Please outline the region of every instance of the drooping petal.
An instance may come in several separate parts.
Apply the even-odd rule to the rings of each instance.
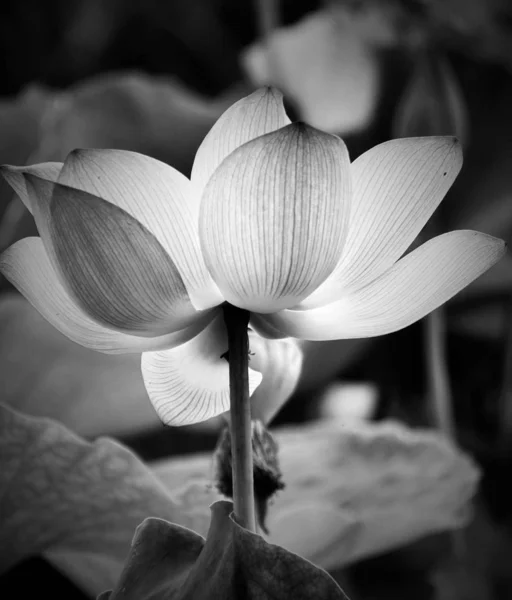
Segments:
[[[230,401],[229,392],[229,366],[227,360],[222,357],[228,349],[227,335],[222,314],[219,314],[205,329],[189,342],[171,350],[142,353],[142,374],[149,397],[161,420],[166,424],[176,426],[201,422],[229,410]],[[261,381],[261,374],[249,368],[249,386],[251,395]]]
[[[422,137],[393,140],[378,145],[362,155],[352,164],[353,192],[352,210],[345,248],[340,261],[331,275],[301,306],[309,308],[333,302],[343,294],[363,286],[383,273],[399,259],[418,235],[453,183],[462,165],[462,154],[459,142],[453,137]]]
[[[197,228],[199,205],[199,198],[193,191],[191,183],[185,176],[165,163],[138,153],[121,150],[76,150],[67,157],[58,180],[62,184],[88,192],[121,208],[147,228],[155,237],[174,262],[182,278],[193,305],[198,309],[206,309],[219,304],[223,301],[205,266],[200,248]]]
[[[271,315],[263,315],[259,317],[287,335],[309,340],[324,340],[380,336],[399,330],[417,321],[448,300],[487,270],[502,257],[506,249],[502,240],[475,231],[461,230],[444,234],[430,240],[401,259],[390,269],[374,281],[328,305],[308,310],[287,310]]]
[[[0,173],[22,201],[26,208],[33,214],[32,201],[27,186],[25,175],[33,175],[54,182],[58,179],[63,163],[55,162],[50,162],[27,166],[18,167],[9,165],[0,165]]]
[[[264,87],[233,104],[217,121],[203,141],[197,152],[192,171],[191,179],[195,189],[200,194],[215,170],[226,157],[239,146],[259,136],[270,132],[289,124],[289,120],[284,109],[282,93],[274,88]]]
[[[252,418],[261,420],[265,424],[269,423],[287,401],[295,390],[301,374],[303,356],[301,348],[297,341],[290,338],[282,340],[271,340],[263,338],[254,332],[249,332],[250,364],[251,368],[261,373],[263,378],[261,383],[255,391],[251,398]]]
[[[301,123],[296,123],[251,141],[234,151],[215,172],[204,191],[200,211],[199,230],[201,243],[207,266],[225,299],[236,306],[260,313],[268,313],[294,306],[320,285],[333,270],[341,255],[350,213],[351,182],[349,159],[345,144],[337,137],[321,132]]]
[[[90,318],[73,299],[64,287],[52,266],[41,239],[36,237],[21,239],[5,251],[0,257],[0,271],[29,301],[44,318],[69,339],[85,347],[101,352],[114,354],[127,353],[140,353],[144,351],[171,348],[187,341],[196,335],[207,324],[205,318],[212,319],[213,315],[199,319],[192,326],[177,332],[157,337],[149,338],[130,335],[107,328]]]
[[[122,209],[92,194],[30,175],[25,175],[34,210],[34,215],[39,232],[53,265],[66,287],[84,310],[95,320],[111,328],[137,335],[153,337],[180,330],[191,324],[200,314],[192,306],[179,272],[172,260],[155,237],[140,223]]]

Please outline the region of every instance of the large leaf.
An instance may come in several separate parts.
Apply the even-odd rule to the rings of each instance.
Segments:
[[[84,441],[54,421],[28,417],[0,405],[0,538],[0,572],[4,572],[25,558],[43,553],[73,570],[73,557],[79,556],[79,577],[93,581],[94,593],[112,585],[128,552],[135,528],[147,517],[154,516],[181,523],[192,528],[204,530],[209,520],[208,514],[189,514],[186,508],[173,500],[169,493],[144,465],[126,448],[112,440],[104,438],[92,444]]]
[[[0,527],[3,542],[0,551],[0,567],[6,569],[25,557],[41,553],[92,596],[115,586],[127,555],[135,528],[147,517],[159,517],[192,529],[200,535],[206,535],[210,518],[208,506],[219,497],[212,488],[212,455],[172,459],[155,465],[156,479],[132,453],[112,440],[102,439],[94,444],[87,443],[53,421],[28,417],[6,408],[0,408],[0,491],[2,495]],[[282,469],[287,486],[269,510],[270,541],[297,553],[325,568],[340,567],[363,557],[385,551],[436,531],[460,527],[469,518],[468,505],[478,479],[478,471],[471,461],[438,435],[427,431],[414,432],[396,423],[342,427],[337,421],[330,421],[278,431]]]
[[[412,430],[397,422],[347,424],[332,419],[307,425],[278,429],[274,433],[280,448],[280,464],[286,486],[270,507],[267,524],[271,541],[298,553],[325,568],[330,569],[401,546],[434,532],[459,528],[471,518],[470,502],[479,480],[479,470],[470,458],[437,433],[427,430]],[[167,486],[184,485],[189,481],[207,482],[211,469],[209,456],[198,456],[160,462],[154,466],[155,471]]]
[[[232,517],[232,502],[220,501],[211,506],[212,518],[206,541],[201,536],[184,528],[156,519],[148,519],[137,530],[129,557],[119,581],[110,596],[110,600],[236,600],[311,599],[326,600],[347,598],[333,579],[325,572],[304,559],[264,540],[261,536],[252,533],[239,526]]]

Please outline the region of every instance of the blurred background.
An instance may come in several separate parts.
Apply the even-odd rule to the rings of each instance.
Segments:
[[[352,160],[372,146],[392,138],[419,135],[457,135],[464,146],[464,168],[418,242],[451,229],[475,229],[511,241],[512,229],[512,5],[509,0],[264,0],[243,3],[236,0],[7,0],[0,8],[0,162],[18,165],[63,159],[74,147],[124,148],[152,155],[189,175],[197,147],[215,121],[232,103],[264,84],[274,84],[283,91],[290,116],[345,138]],[[295,394],[274,420],[274,426],[329,417],[344,423],[395,418],[412,427],[436,427],[472,456],[482,468],[481,502],[494,525],[507,533],[512,526],[508,481],[512,460],[512,259],[508,256],[429,319],[384,338],[304,344],[304,369]],[[147,461],[215,448],[219,421],[169,431],[163,428],[149,403],[138,370],[138,357],[103,356],[74,345],[51,328],[3,278],[0,282],[0,401],[29,414],[54,417],[88,439],[106,434],[119,438]],[[355,565],[352,575],[363,590],[361,598],[385,598],[386,584],[394,597],[432,598],[422,581],[444,541],[437,536],[402,553]],[[0,181],[0,252],[18,239],[36,233],[32,218],[4,181]],[[5,576],[22,591],[27,572],[34,574],[74,597],[81,594],[45,563],[34,558]],[[512,597],[501,573],[490,599]],[[360,582],[380,577],[380,594]],[[400,591],[393,587],[398,579],[405,581]]]

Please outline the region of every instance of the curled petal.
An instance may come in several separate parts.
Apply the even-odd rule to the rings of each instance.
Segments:
[[[51,261],[65,285],[79,304],[91,318],[111,328],[137,335],[153,337],[184,329],[200,315],[192,306],[179,272],[171,259],[153,235],[140,223],[122,209],[92,194],[26,174],[27,187],[31,196],[36,224]]]
[[[376,280],[328,305],[310,310],[287,310],[271,315],[260,316],[273,327],[287,335],[309,340],[328,340],[346,338],[360,338],[384,335],[401,329],[419,320],[448,300],[487,270],[502,257],[506,249],[502,240],[474,231],[462,230],[448,233],[434,238],[408,254]]]
[[[207,266],[224,297],[230,303],[254,312],[268,313],[294,306],[320,285],[333,270],[341,255],[350,213],[351,179],[348,153],[342,140],[335,136],[321,132],[301,123],[297,123],[260,137],[235,150],[217,169],[205,189],[201,205],[199,225],[200,239]]]
[[[0,257],[0,271],[29,301],[44,318],[69,339],[85,347],[98,351],[111,354],[126,353],[140,353],[147,350],[156,350],[174,347],[187,341],[196,335],[206,324],[205,318],[198,319],[197,323],[183,330],[157,337],[149,338],[130,335],[107,328],[90,318],[72,298],[62,284],[53,268],[40,238],[33,237],[20,240],[5,251]]]
[[[76,150],[67,157],[58,180],[62,184],[88,192],[121,208],[151,232],[171,258],[179,272],[192,303],[198,309],[206,309],[219,304],[223,301],[205,266],[200,248],[197,228],[199,205],[199,198],[193,192],[190,181],[182,174],[165,163],[138,153],[121,150],[91,150]]]
[[[252,411],[252,418],[261,420],[265,424],[269,423],[288,400],[294,391],[301,375],[303,356],[301,348],[298,342],[292,339],[276,340],[269,340],[261,337],[254,332],[250,332],[249,341],[251,354],[249,363],[251,368],[261,373],[263,377],[262,382],[255,391],[251,399]]]
[[[278,340],[283,339],[289,337],[288,335],[279,330],[275,327],[267,320],[266,315],[260,315],[256,313],[251,313],[250,325],[254,331],[255,331],[261,336],[267,339],[274,340]]]
[[[49,162],[26,166],[19,167],[8,165],[4,165],[0,166],[0,172],[9,185],[12,187],[30,213],[34,213],[32,205],[33,198],[31,199],[27,185],[25,175],[32,175],[54,182],[58,179],[62,167],[62,163],[56,162]]]
[[[189,342],[171,350],[142,353],[142,374],[149,397],[160,418],[165,424],[174,426],[191,424],[201,422],[227,411],[230,405],[229,384],[229,365],[224,355],[228,349],[228,342],[223,317],[221,312],[205,329]],[[261,381],[261,374],[249,368],[249,386],[251,395]]]
[[[345,248],[340,261],[329,278],[308,298],[302,303],[303,307],[311,308],[332,302],[345,293],[361,287],[381,275],[399,259],[418,235],[453,183],[462,165],[462,153],[459,142],[453,137],[422,137],[393,140],[378,145],[362,155],[352,164],[353,195],[352,209]]]
[[[284,109],[282,94],[278,90],[266,87],[258,90],[247,97],[242,99],[229,108],[217,121],[203,141],[197,152],[193,166],[191,178],[195,189],[200,194],[214,171],[227,156],[238,147],[255,138],[280,128],[291,123]]]

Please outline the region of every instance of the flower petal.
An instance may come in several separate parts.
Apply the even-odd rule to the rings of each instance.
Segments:
[[[302,303],[302,307],[311,308],[333,302],[343,294],[370,282],[390,268],[403,254],[414,240],[450,188],[462,165],[462,154],[459,142],[453,137],[422,137],[393,140],[378,145],[362,155],[352,165],[353,191],[352,210],[345,249],[340,261],[331,275],[320,288]]]
[[[204,191],[200,210],[199,231],[201,243],[207,266],[225,299],[236,306],[260,313],[268,313],[294,306],[320,285],[331,273],[340,257],[349,220],[351,187],[349,159],[345,144],[338,137],[321,132],[301,123],[296,123],[251,141],[234,151],[215,172]]]
[[[221,356],[228,350],[227,336],[222,314],[219,314],[205,329],[189,342],[171,350],[142,353],[142,374],[149,397],[161,420],[168,425],[178,426],[201,422],[229,410],[230,401],[229,390],[229,366],[227,360]],[[249,386],[251,395],[261,381],[261,374],[249,368]]]
[[[474,231],[463,230],[447,233],[430,240],[404,257],[378,279],[326,306],[308,310],[287,310],[271,315],[258,316],[287,335],[309,340],[323,340],[380,336],[399,330],[417,321],[448,300],[487,270],[502,257],[506,249],[502,240]]]
[[[173,347],[187,341],[196,335],[205,325],[205,319],[200,319],[189,328],[162,336],[150,338],[129,335],[121,332],[109,329],[91,319],[72,298],[61,283],[52,265],[40,238],[32,237],[20,240],[5,251],[0,257],[0,271],[29,301],[44,318],[69,339],[85,347],[101,352],[114,354],[127,353],[140,353],[147,350],[155,350]]]
[[[249,363],[251,368],[261,373],[263,378],[261,383],[255,391],[251,398],[252,418],[261,420],[265,424],[269,423],[288,400],[296,388],[302,369],[303,356],[301,348],[297,341],[290,338],[282,340],[272,340],[264,339],[254,332],[249,332],[249,341],[251,354]]]
[[[179,272],[172,260],[152,234],[140,223],[122,209],[92,194],[30,175],[25,175],[34,210],[34,215],[39,232],[54,267],[69,291],[91,318],[111,328],[137,335],[153,337],[180,330],[191,324],[200,315],[191,304]]]
[[[32,200],[26,184],[25,174],[34,175],[53,182],[57,181],[63,163],[55,162],[50,162],[27,166],[18,167],[9,165],[0,165],[0,173],[22,201],[26,208],[33,214]]]
[[[277,89],[265,87],[258,90],[232,105],[217,121],[203,141],[197,152],[193,166],[191,178],[195,189],[200,194],[215,170],[226,157],[239,146],[255,138],[280,128],[291,123],[284,109],[282,94]]]
[[[59,183],[88,192],[121,208],[147,228],[155,237],[174,262],[182,278],[193,305],[198,309],[211,308],[223,301],[205,266],[200,248],[197,227],[199,208],[199,197],[194,194],[190,181],[182,174],[165,163],[138,153],[121,150],[92,150],[76,150],[67,157],[59,177]]]

